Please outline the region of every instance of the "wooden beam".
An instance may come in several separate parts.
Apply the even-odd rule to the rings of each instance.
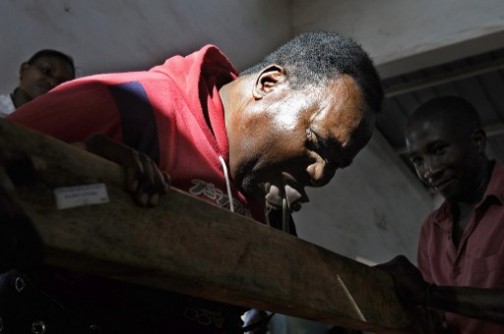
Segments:
[[[397,333],[410,332],[412,323],[396,297],[391,277],[379,270],[362,264],[203,201],[175,189],[171,190],[154,209],[136,207],[123,188],[123,171],[119,166],[52,138],[0,119],[0,136],[11,149],[27,152],[45,159],[47,168],[33,185],[18,187],[17,200],[31,218],[42,236],[47,248],[46,263],[71,269],[242,306],[253,307],[356,329]],[[87,185],[97,183],[105,183],[110,203],[58,210],[55,202],[54,189],[62,187]]]
[[[457,68],[449,72],[445,72],[432,75],[427,78],[422,78],[398,84],[385,88],[385,94],[386,98],[389,98],[431,87],[449,83],[455,81],[473,77],[491,72],[502,70],[504,67],[504,59],[497,59],[464,67],[462,68]]]

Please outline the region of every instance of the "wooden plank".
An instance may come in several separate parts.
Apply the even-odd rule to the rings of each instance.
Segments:
[[[24,151],[43,158],[47,164],[47,170],[42,173],[34,185],[18,187],[18,201],[32,219],[47,246],[47,263],[68,268],[232,304],[263,309],[290,315],[368,331],[408,332],[412,325],[394,293],[392,279],[385,273],[329,251],[198,199],[175,189],[162,198],[158,207],[151,209],[136,207],[124,189],[122,167],[52,138],[0,119],[0,136],[10,148]],[[105,182],[110,199],[109,203],[62,210],[57,209],[53,193],[55,188],[91,184]]]

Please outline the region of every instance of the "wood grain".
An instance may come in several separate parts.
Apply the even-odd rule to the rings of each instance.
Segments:
[[[46,263],[72,269],[237,305],[258,308],[361,330],[404,333],[413,332],[409,316],[400,304],[394,292],[392,279],[383,272],[220,208],[174,189],[164,196],[157,207],[149,209],[135,206],[130,197],[124,190],[122,167],[52,138],[1,120],[0,125],[0,137],[9,148],[26,152],[44,159],[48,168],[40,174],[35,184],[17,188],[17,199],[39,230],[47,248]],[[62,210],[57,210],[53,192],[55,188],[91,184],[105,182],[110,199],[109,203]]]

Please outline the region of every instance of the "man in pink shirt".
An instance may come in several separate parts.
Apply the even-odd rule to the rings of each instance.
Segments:
[[[477,111],[463,98],[447,96],[433,99],[418,108],[408,120],[406,131],[406,144],[409,157],[420,179],[444,197],[445,202],[428,216],[422,227],[418,247],[418,265],[424,280],[404,258],[395,259],[396,271],[394,275],[400,292],[414,303],[445,310],[446,324],[450,333],[504,333],[504,167],[501,163],[488,159],[485,153],[486,135],[481,126]],[[476,318],[488,319],[492,321],[480,320]]]

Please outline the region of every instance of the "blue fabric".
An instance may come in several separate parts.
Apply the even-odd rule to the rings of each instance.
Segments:
[[[144,88],[140,82],[130,82],[119,85],[110,86],[109,89],[116,103],[121,118],[123,135],[123,143],[147,155],[158,164],[160,159],[159,146],[156,124],[153,109],[146,92]]]

